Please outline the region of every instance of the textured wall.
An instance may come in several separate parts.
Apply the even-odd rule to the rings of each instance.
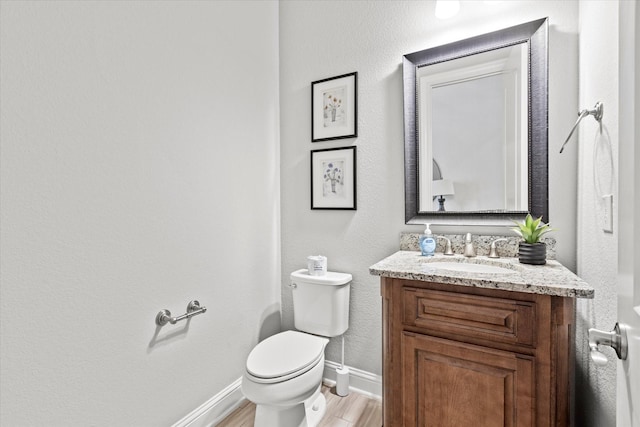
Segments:
[[[579,301],[578,308],[576,389],[578,394],[576,413],[576,425],[588,427],[616,426],[616,356],[612,349],[602,349],[608,355],[609,363],[603,367],[596,367],[589,359],[587,328],[592,327],[611,331],[617,319],[617,301],[616,286],[618,243],[618,224],[614,221],[614,234],[603,233],[602,220],[604,205],[598,193],[614,193],[614,216],[617,220],[618,97],[618,1],[591,1],[580,3],[580,108],[592,108],[598,100],[604,103],[603,132],[600,134],[598,123],[590,116],[580,123],[579,136],[571,150],[579,152],[578,253],[578,275],[597,289],[595,300]],[[594,174],[600,186],[600,190],[596,189]]]
[[[323,1],[311,2],[281,1],[280,6],[281,185],[282,209],[282,299],[284,328],[293,328],[291,292],[288,287],[288,273],[304,266],[307,254],[322,254],[328,256],[329,270],[349,272],[354,276],[351,304],[351,326],[346,335],[346,364],[379,374],[381,370],[381,316],[378,278],[369,275],[368,267],[399,248],[400,231],[422,232],[422,227],[404,225],[403,131],[401,59],[404,54],[547,16],[550,20],[549,140],[550,144],[550,217],[554,227],[560,230],[554,235],[558,241],[558,260],[570,268],[575,269],[576,167],[576,151],[558,156],[557,151],[574,122],[577,109],[577,2],[516,1],[488,3],[475,1],[462,2],[461,13],[449,21],[439,21],[434,16],[435,1]],[[358,138],[330,142],[310,143],[310,82],[358,70]],[[310,150],[357,145],[358,211],[310,211]],[[447,230],[434,226],[434,233],[487,233],[485,229],[471,228]],[[327,359],[340,361],[339,340],[334,339],[328,346]]]
[[[265,320],[279,328],[279,286],[278,9],[276,2],[71,1],[41,2],[3,1],[1,6],[1,271],[1,426],[169,426],[241,376],[246,355],[266,331]],[[190,299],[199,299],[209,311],[188,321],[157,329],[153,319],[163,307],[182,315]]]

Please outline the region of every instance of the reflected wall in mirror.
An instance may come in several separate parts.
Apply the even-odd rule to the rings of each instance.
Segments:
[[[447,211],[526,211],[528,207],[527,174],[527,154],[528,128],[520,124],[527,122],[527,98],[528,88],[527,57],[528,51],[525,44],[516,45],[420,68],[417,72],[417,83],[420,102],[417,107],[419,130],[419,172],[418,195],[420,211],[442,211],[442,205],[434,201],[434,196],[440,196],[443,179],[455,187],[447,201]],[[436,159],[440,169],[441,179],[433,179],[432,164]]]
[[[547,156],[547,19],[536,21],[404,56],[403,68],[405,91],[405,218],[407,223],[483,224],[488,225],[511,224],[510,220],[519,218],[529,212],[548,221]]]

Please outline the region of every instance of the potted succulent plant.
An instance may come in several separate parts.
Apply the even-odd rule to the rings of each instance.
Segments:
[[[546,243],[540,242],[540,238],[545,234],[553,230],[549,224],[542,223],[542,217],[538,218],[534,220],[529,213],[523,222],[514,221],[517,226],[512,229],[524,239],[519,245],[519,261],[526,264],[543,265],[546,263]]]

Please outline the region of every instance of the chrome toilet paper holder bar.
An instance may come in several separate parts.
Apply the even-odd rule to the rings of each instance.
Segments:
[[[174,324],[182,320],[187,319],[193,316],[204,313],[207,311],[206,307],[200,305],[199,301],[193,299],[188,305],[185,314],[176,317],[172,317],[170,311],[166,309],[160,311],[157,315],[155,321],[158,326],[163,326],[169,323]]]

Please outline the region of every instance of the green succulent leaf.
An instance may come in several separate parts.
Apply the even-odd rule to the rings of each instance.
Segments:
[[[530,213],[528,214],[523,222],[513,221],[517,226],[511,229],[521,236],[526,243],[537,243],[543,235],[549,232],[554,231],[549,224],[542,223],[542,216],[534,220]]]

